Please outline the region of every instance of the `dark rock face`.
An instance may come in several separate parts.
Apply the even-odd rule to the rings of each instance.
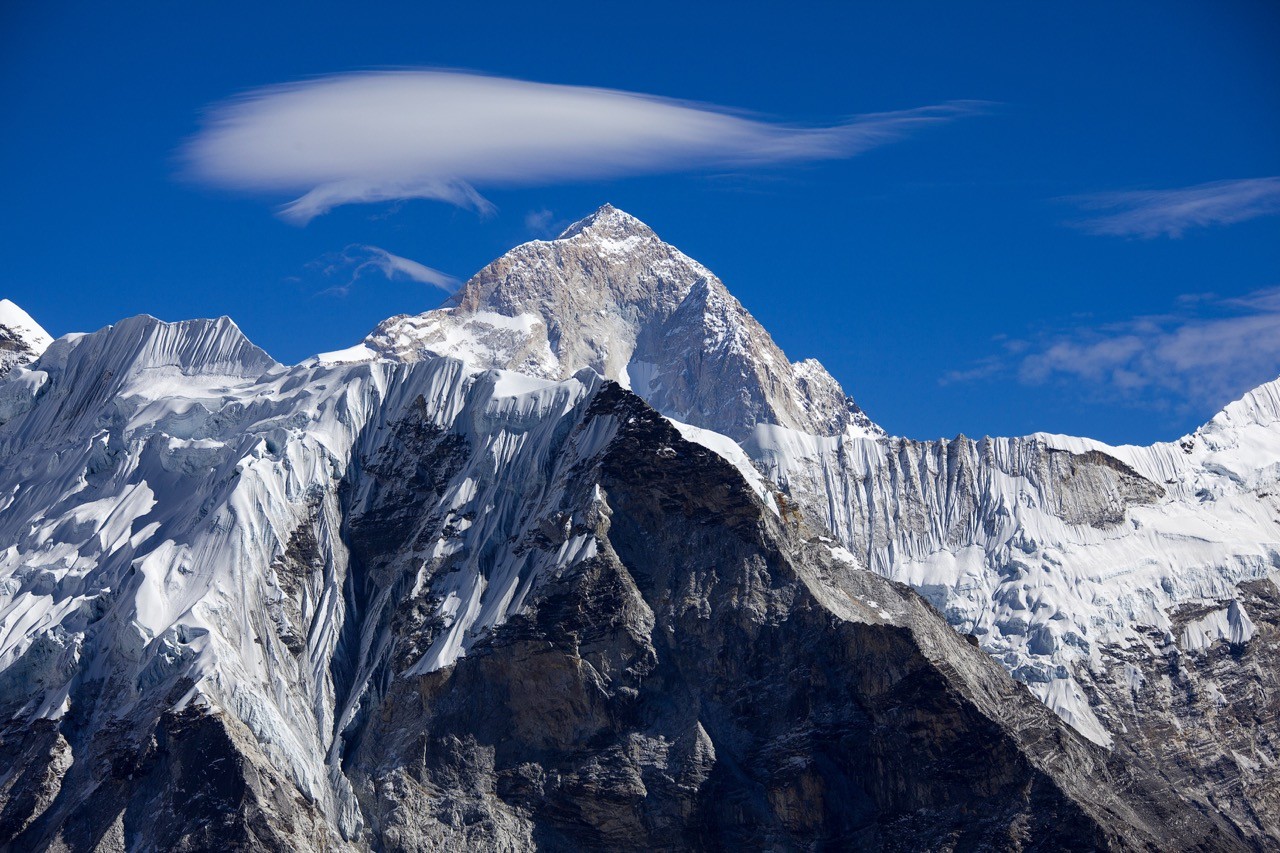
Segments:
[[[28,341],[21,335],[5,326],[0,326],[0,376],[8,372],[14,364],[26,363],[34,359],[35,355]]]
[[[1127,465],[1111,456],[1096,450],[1078,453],[1046,448],[1037,463],[1033,481],[1046,483],[1045,493],[1051,497],[1049,511],[1068,523],[1104,529],[1123,523],[1128,507],[1153,503],[1164,496],[1164,489],[1143,477]]]

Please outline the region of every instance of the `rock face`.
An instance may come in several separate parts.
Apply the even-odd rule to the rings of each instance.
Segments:
[[[145,316],[48,344],[16,307],[0,316],[19,354],[0,378],[0,850],[1046,849],[1187,850],[1273,849],[1280,841],[1276,672],[1280,672],[1280,382],[1260,387],[1182,441],[1134,449],[1061,436],[920,442],[884,436],[815,361],[792,364],[716,278],[627,215],[607,206],[554,240],[525,244],[493,263],[437,312],[386,321],[361,345],[286,368],[248,341],[228,318],[167,324]]]
[[[1280,592],[1272,579],[1241,582],[1230,599],[1187,605],[1174,609],[1167,629],[1148,628],[1135,644],[1107,646],[1102,651],[1103,665],[1080,675],[1108,729],[1124,732],[1125,745],[1148,761],[1161,765],[1177,785],[1231,820],[1266,847],[1280,837],[1280,794],[1275,769],[1280,759]]]

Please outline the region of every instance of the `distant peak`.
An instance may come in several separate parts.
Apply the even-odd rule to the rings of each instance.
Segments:
[[[27,364],[39,357],[52,341],[51,336],[27,313],[9,299],[0,299],[0,376],[4,375],[16,364]]]
[[[656,233],[647,225],[637,218],[607,203],[588,216],[569,226],[558,236],[557,240],[566,240],[582,235],[594,236],[611,240],[620,240],[634,236],[648,238],[657,238]]]
[[[7,298],[2,298],[0,302],[0,324],[12,328],[21,328],[37,332],[43,336],[47,336],[43,328],[25,311],[19,306]]]

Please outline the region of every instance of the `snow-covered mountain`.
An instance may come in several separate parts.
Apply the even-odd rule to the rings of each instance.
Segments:
[[[564,378],[585,367],[624,385],[669,417],[742,440],[757,423],[775,423],[821,435],[881,435],[817,360],[790,363],[767,333],[708,269],[662,241],[646,224],[608,204],[552,240],[523,243],[479,272],[441,308],[421,315],[394,317],[380,325],[360,347],[323,357],[330,361],[380,357],[411,361],[427,354],[449,354],[481,367],[498,367],[544,378]]]
[[[1237,582],[1269,576],[1280,564],[1280,525],[1274,495],[1280,495],[1280,382],[1261,386],[1193,436],[1147,448],[1119,448],[1063,436],[921,442],[891,438],[865,416],[817,361],[790,363],[765,331],[710,272],[666,243],[636,218],[607,205],[554,239],[523,244],[485,268],[440,310],[385,321],[361,346],[328,358],[418,358],[427,353],[449,354],[480,365],[557,378],[587,367],[619,382],[677,421],[735,437],[764,474],[831,531],[869,568],[915,587],[1081,732],[1102,744],[1111,739],[1072,672],[1080,665],[1100,666],[1103,645],[1127,642],[1147,628],[1168,628],[1169,610],[1186,601],[1229,600]]]
[[[167,323],[143,316],[46,345],[14,307],[4,328],[23,328],[23,358],[0,382],[0,844],[19,849],[625,849],[853,847],[952,848],[1265,849],[1280,840],[1279,715],[1280,389],[1265,385],[1180,443],[1121,449],[1063,436],[918,442],[884,436],[816,361],[792,364],[717,278],[628,215],[607,206],[552,240],[524,244],[484,269],[440,310],[385,321],[360,345],[286,367],[251,344],[229,319]]]
[[[13,404],[0,425],[0,537],[0,832],[11,849],[128,850],[251,850],[642,849],[828,844],[933,849],[956,840],[995,847],[1013,830],[1122,848],[1130,837],[1155,846],[1173,830],[1202,844],[1241,845],[1237,831],[1218,817],[1190,812],[1166,779],[1112,757],[1076,736],[906,589],[857,568],[849,553],[779,509],[759,479],[694,442],[632,394],[588,370],[558,382],[474,367],[446,357],[281,367],[225,320],[170,323],[140,316],[88,335],[63,338],[5,385]],[[974,815],[971,805],[989,796],[998,805]]]
[[[1168,637],[1152,654],[1165,659],[1171,649],[1194,656],[1253,635],[1241,584],[1280,577],[1280,380],[1257,388],[1189,437],[1148,447],[1113,447],[1084,438],[1045,435],[921,442],[889,437],[871,422],[815,360],[791,365],[770,338],[709,272],[663,242],[634,218],[607,205],[557,238],[519,246],[481,272],[443,309],[384,323],[364,345],[369,351],[409,360],[426,351],[452,353],[490,365],[560,375],[587,366],[622,383],[674,420],[732,435],[762,473],[814,521],[828,527],[865,567],[913,587],[1082,734],[1106,746],[1124,729],[1125,699],[1102,687],[1133,666],[1128,650],[1156,635]],[[1224,749],[1221,759],[1264,787],[1274,779],[1253,770],[1280,762],[1280,748],[1262,744],[1246,753]],[[693,323],[665,320],[682,312],[633,308],[694,297],[705,280],[717,309],[693,311]],[[528,332],[515,346],[477,346],[488,328],[510,330],[517,321]],[[1182,628],[1179,614],[1205,605],[1218,614],[1204,630]],[[534,368],[522,361],[533,339],[547,356]],[[662,345],[637,357],[650,329],[661,329]],[[549,346],[543,330],[560,323],[569,339]],[[790,379],[762,382],[778,366],[790,367]],[[648,382],[650,359],[663,362],[660,381]],[[725,328],[735,329],[731,348],[718,348]],[[687,388],[695,404],[669,394],[671,388]]]

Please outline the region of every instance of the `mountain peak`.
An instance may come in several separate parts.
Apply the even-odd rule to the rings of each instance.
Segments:
[[[857,415],[837,383],[819,364],[793,366],[769,335],[708,269],[667,243],[643,222],[607,203],[550,241],[539,240],[519,245],[475,274],[441,309],[413,317],[394,317],[379,325],[357,352],[413,361],[427,353],[456,356],[477,367],[509,369],[547,379],[563,379],[586,367],[631,389],[666,416],[740,440],[749,436],[757,423],[771,423],[822,436],[842,434]]]
[[[566,228],[556,240],[568,240],[582,235],[614,241],[620,241],[631,237],[650,238],[657,239],[656,233],[646,224],[630,214],[615,207],[611,204],[606,203],[591,214]]]
[[[52,341],[52,337],[23,309],[8,299],[0,299],[0,376],[5,375],[14,365],[30,363],[39,357]]]

